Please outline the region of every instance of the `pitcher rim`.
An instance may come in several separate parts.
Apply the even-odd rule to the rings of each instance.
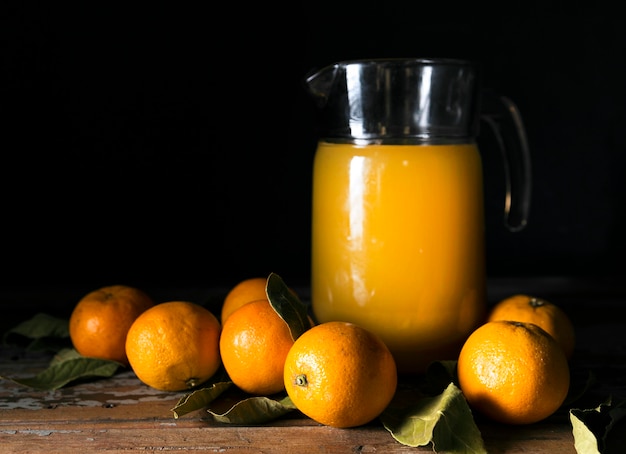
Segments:
[[[396,63],[407,63],[439,65],[472,65],[476,64],[476,60],[451,57],[377,57],[375,58],[360,58],[336,61],[326,66],[342,66],[370,64],[382,64],[387,63],[391,64]]]
[[[344,70],[349,66],[364,66],[377,65],[388,66],[396,65],[401,66],[402,64],[420,66],[446,66],[469,67],[479,70],[479,65],[477,60],[451,57],[377,57],[375,58],[361,58],[335,61],[335,62],[312,68],[304,75],[303,82],[306,83],[318,77],[320,74],[333,68],[336,70],[340,68]]]

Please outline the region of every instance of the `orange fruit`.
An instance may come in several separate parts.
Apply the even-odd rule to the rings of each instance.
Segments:
[[[141,314],[130,327],[126,340],[126,351],[131,368],[143,383],[158,390],[171,391],[180,391],[192,389],[203,383],[213,376],[221,364],[219,352],[219,341],[221,326],[215,315],[203,306],[187,301],[170,301],[155,305]]]
[[[523,294],[519,294],[503,299],[491,308],[486,321],[509,320],[533,323],[539,326],[555,338],[555,339],[562,347],[568,359],[572,357],[575,346],[575,332],[573,324],[566,312],[556,305],[544,299]]]
[[[284,383],[288,395],[297,409],[310,418],[322,424],[340,428],[354,427],[368,423],[380,415],[391,401],[397,388],[397,368],[392,355],[388,348],[377,335],[357,325],[345,322],[334,321],[317,325],[305,332],[295,341],[286,358],[284,370]]]
[[[125,350],[126,335],[131,325],[139,315],[155,304],[151,297],[141,290],[137,288],[125,285],[110,285],[92,291],[83,296],[74,307],[69,319],[69,332],[71,341],[75,349],[83,356],[116,361],[127,366],[128,362]]]
[[[570,374],[568,361],[561,347],[552,336],[535,324],[513,321],[492,321],[484,324],[473,332],[464,344],[458,358],[457,369],[459,386],[471,407],[495,421],[510,424],[528,424],[540,421],[553,414],[563,403],[569,391]]]
[[[268,278],[252,277],[241,281],[231,288],[224,299],[221,311],[220,318],[221,323],[223,326],[226,320],[235,310],[249,302],[267,299],[266,287]],[[293,289],[289,288],[289,290],[294,296],[299,297]]]
[[[267,298],[245,304],[236,310],[229,316],[224,324],[220,338],[220,353],[224,367],[233,383],[246,392],[253,394],[264,395],[273,394],[284,390],[283,373],[285,359],[289,350],[294,342],[288,325],[271,306],[269,300]]]
[[[238,308],[249,302],[265,299],[267,298],[266,289],[267,279],[262,277],[252,277],[241,281],[231,288],[225,297],[222,307],[220,319],[223,326],[228,317]]]

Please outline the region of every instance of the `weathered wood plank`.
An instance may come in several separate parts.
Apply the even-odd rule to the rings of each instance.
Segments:
[[[48,392],[27,390],[11,382],[3,382],[0,391],[1,402],[0,417],[0,444],[2,452],[45,452],[50,453],[142,451],[268,452],[311,452],[339,453],[350,452],[380,452],[393,453],[416,452],[432,452],[432,446],[413,448],[397,443],[379,423],[351,429],[338,429],[322,426],[299,414],[263,426],[249,427],[229,426],[212,421],[206,413],[199,411],[174,419],[171,410],[183,394],[152,390],[139,382],[131,372],[124,372],[110,379],[105,379]],[[489,453],[543,452],[548,453],[575,453],[571,428],[566,424],[556,422],[522,427],[511,427],[485,423],[479,425]]]
[[[317,452],[334,453],[367,452],[402,453],[411,452],[432,452],[432,446],[413,448],[398,444],[382,427],[374,425],[350,429],[338,429],[322,426],[306,419],[284,421],[280,424],[256,427],[225,426],[208,423],[197,417],[176,420],[161,418],[128,419],[108,418],[95,419],[82,413],[89,413],[90,409],[72,409],[69,419],[7,421],[5,417],[0,423],[0,444],[2,452],[37,452],[62,453],[106,451],[194,451],[217,452]],[[559,454],[575,453],[571,431],[567,431],[563,425],[535,425],[531,427],[509,427],[489,426],[481,428],[489,453],[524,453],[529,452]]]

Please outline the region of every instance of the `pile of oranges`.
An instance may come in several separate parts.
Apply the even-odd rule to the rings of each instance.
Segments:
[[[116,361],[125,366],[130,366],[142,382],[159,390],[176,391],[193,388],[211,378],[221,364],[218,345],[221,327],[218,319],[206,307],[187,301],[172,301],[156,304],[152,298],[138,288],[125,285],[111,285],[92,291],[79,300],[70,315],[69,324],[70,337],[76,351],[84,356]]]
[[[121,285],[103,287],[87,294],[77,303],[70,317],[70,336],[76,350],[83,356],[113,360],[132,369],[142,382],[156,389],[167,391],[187,391],[211,379],[222,365],[232,383],[249,394],[263,396],[286,392],[297,409],[319,423],[335,427],[354,427],[370,422],[382,413],[394,397],[398,383],[397,369],[392,354],[378,336],[354,324],[343,322],[315,323],[309,316],[300,335],[296,335],[269,300],[266,278],[254,277],[241,281],[227,292],[218,318],[206,307],[187,301],[170,301],[156,304],[145,292],[133,287]],[[550,302],[527,295],[513,295],[492,307],[485,322],[470,335],[459,354],[456,372],[459,386],[471,408],[496,421],[512,424],[527,424],[542,420],[553,414],[563,404],[569,389],[569,360],[573,353],[575,340],[572,322],[562,310]],[[288,289],[297,300],[298,294]]]
[[[550,302],[526,295],[515,295],[501,301],[491,308],[485,323],[474,331],[465,342],[458,357],[457,372],[459,385],[470,406],[493,420],[509,424],[529,424],[543,420],[555,413],[564,402],[569,391],[570,379],[569,360],[574,348],[574,332],[572,322],[562,310]]]
[[[183,391],[195,388],[210,379],[222,365],[233,383],[247,393],[260,396],[286,392],[296,407],[316,421],[333,427],[350,427],[366,424],[381,414],[394,397],[397,384],[397,369],[391,353],[379,337],[354,324],[337,322],[316,325],[307,314],[302,335],[294,338],[290,326],[273,307],[266,292],[267,278],[249,278],[234,286],[226,296],[219,319],[206,307],[187,301],[172,301],[156,304],[141,290],[122,285],[104,287],[86,295],[76,305],[70,317],[70,336],[76,350],[83,356],[113,360],[130,367],[142,382],[156,389],[167,391]]]

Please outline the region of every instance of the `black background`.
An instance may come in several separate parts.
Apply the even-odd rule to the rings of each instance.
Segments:
[[[596,2],[562,7],[552,2],[509,2],[505,9],[482,8],[472,3],[384,1],[292,3],[280,7],[265,3],[216,8],[181,3],[132,5],[50,2],[39,5],[10,1],[2,3],[1,162],[2,231],[0,284],[4,287],[45,285],[96,286],[118,283],[145,285],[231,285],[243,278],[277,272],[289,283],[307,285],[309,272],[311,171],[318,129],[315,107],[303,89],[302,79],[309,70],[340,60],[383,57],[462,57],[481,61],[487,86],[513,99],[523,113],[533,160],[533,196],[529,224],[523,232],[511,234],[502,227],[503,173],[499,155],[484,151],[488,272],[490,276],[602,276],[623,274],[625,253],[626,21],[623,15]]]

